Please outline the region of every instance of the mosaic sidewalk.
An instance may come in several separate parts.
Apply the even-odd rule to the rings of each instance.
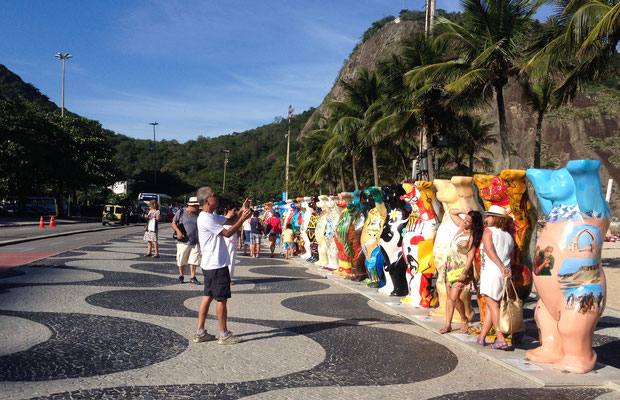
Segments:
[[[0,398],[156,398],[279,399],[290,398],[325,399],[428,398],[471,399],[499,397],[506,399],[617,399],[619,394],[610,388],[545,388],[436,334],[335,281],[316,274],[314,266],[303,267],[279,258],[239,258],[229,308],[229,328],[246,341],[236,346],[221,346],[214,342],[195,344],[190,339],[195,331],[202,286],[176,283],[175,248],[172,239],[160,241],[161,259],[141,258],[146,246],[137,233],[0,272]],[[211,310],[206,329],[214,333],[217,325]],[[161,230],[161,238],[170,237],[169,226]]]

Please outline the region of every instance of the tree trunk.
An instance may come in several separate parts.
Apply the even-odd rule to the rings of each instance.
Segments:
[[[58,217],[64,217],[65,215],[63,204],[63,191],[58,189],[57,189],[53,191],[54,203],[55,203],[56,211],[55,216]]]
[[[534,156],[534,168],[540,168],[541,145],[542,141],[542,125],[544,116],[544,112],[539,112],[538,117],[536,129],[535,149]]]
[[[374,182],[374,186],[377,187],[379,186],[379,179],[377,163],[376,146],[374,143],[371,147],[372,158],[373,166]]]
[[[355,156],[354,151],[351,152],[352,162],[352,169],[354,186],[355,190],[359,190],[357,175],[356,164]]]
[[[340,164],[340,169],[341,191],[344,192],[345,190],[345,182],[344,173],[344,169],[342,164]]]
[[[496,98],[498,110],[499,128],[500,139],[501,143],[502,161],[499,170],[495,170],[498,174],[502,169],[510,169],[510,155],[512,151],[512,148],[510,143],[506,120],[505,107],[503,95],[503,86],[495,86]]]

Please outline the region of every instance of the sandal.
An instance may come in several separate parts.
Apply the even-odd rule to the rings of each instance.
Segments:
[[[157,255],[153,255],[152,258],[158,258],[161,256]]]
[[[452,328],[451,327],[447,328],[446,327],[442,328],[439,332],[441,334],[443,334],[448,333],[452,331]]]
[[[152,256],[149,252],[148,254],[144,254],[143,257],[151,257]]]
[[[486,346],[485,339],[483,338],[484,339],[477,338],[476,340],[478,345],[483,346],[483,347]]]
[[[511,347],[507,342],[506,340],[502,341],[497,341],[497,340],[492,344],[491,343],[490,348],[494,349],[505,350],[509,349]]]
[[[468,320],[463,322],[460,329],[459,328],[459,332],[463,334],[467,334],[469,331],[469,322]],[[465,326],[462,325],[465,324]]]

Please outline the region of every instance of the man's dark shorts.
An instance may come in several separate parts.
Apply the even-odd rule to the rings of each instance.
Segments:
[[[203,270],[204,288],[204,296],[212,296],[217,301],[231,298],[231,280],[228,266],[221,268],[210,270]]]

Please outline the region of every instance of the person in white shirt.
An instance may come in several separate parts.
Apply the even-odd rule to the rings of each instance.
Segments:
[[[198,218],[198,236],[202,255],[201,264],[204,280],[204,294],[199,308],[198,329],[192,340],[197,343],[206,341],[215,340],[215,336],[207,333],[204,328],[207,314],[213,298],[217,301],[216,312],[220,330],[218,344],[236,344],[243,340],[233,335],[227,328],[227,300],[231,297],[230,282],[230,274],[228,266],[230,262],[226,239],[232,237],[240,228],[245,220],[251,216],[250,200],[246,199],[237,216],[229,219],[215,214],[219,201],[213,190],[208,187],[202,187],[197,192],[198,201],[202,206],[202,211]],[[232,227],[226,229],[223,225],[229,225]]]

